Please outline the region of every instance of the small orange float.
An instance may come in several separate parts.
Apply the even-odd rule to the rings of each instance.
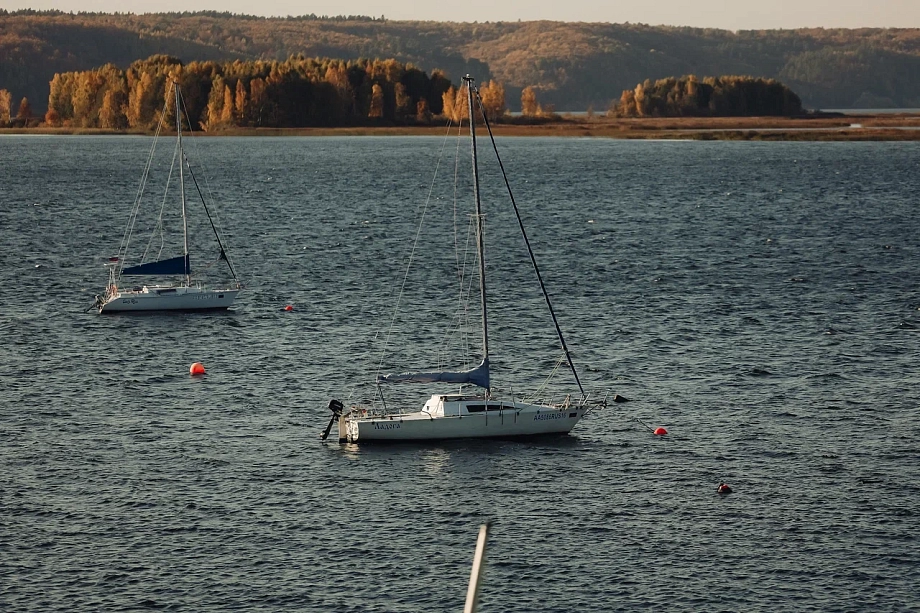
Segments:
[[[199,375],[203,375],[206,373],[205,368],[201,362],[196,362],[190,365],[189,373],[194,376]]]

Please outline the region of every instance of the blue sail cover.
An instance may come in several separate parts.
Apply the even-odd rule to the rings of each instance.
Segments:
[[[405,382],[420,383],[441,382],[459,384],[470,383],[486,389],[490,388],[490,382],[489,363],[488,359],[484,359],[476,368],[465,371],[453,372],[449,371],[417,372],[383,375],[378,375],[376,383],[398,383]]]
[[[129,276],[148,275],[158,275],[162,276],[171,275],[186,275],[190,274],[189,256],[186,255],[173,258],[143,264],[122,269],[121,274]]]

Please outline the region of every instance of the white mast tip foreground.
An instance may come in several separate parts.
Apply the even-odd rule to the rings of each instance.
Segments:
[[[488,536],[491,524],[491,521],[480,526],[477,542],[465,604],[464,613],[476,613],[478,606],[479,592],[479,588],[485,563],[485,555]]]

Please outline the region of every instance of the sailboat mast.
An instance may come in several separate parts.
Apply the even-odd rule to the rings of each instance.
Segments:
[[[475,203],[476,225],[477,230],[476,234],[479,265],[479,278],[481,302],[483,345],[483,362],[489,358],[486,289],[484,251],[484,220],[482,212],[480,193],[474,112],[473,97],[473,79],[469,74],[462,78],[467,87],[472,159],[473,183]]]
[[[190,272],[188,262],[189,253],[188,230],[186,211],[186,204],[183,167],[184,159],[184,152],[182,146],[181,119],[182,115],[181,110],[180,95],[178,83],[173,83],[175,95],[176,118],[177,134],[177,145],[179,153],[179,174],[181,205],[181,211],[183,224],[184,244],[184,250],[186,286],[190,286]]]

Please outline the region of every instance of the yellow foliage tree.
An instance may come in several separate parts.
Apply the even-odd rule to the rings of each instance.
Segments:
[[[249,114],[249,106],[247,93],[247,89],[242,79],[238,80],[236,85],[235,100],[236,121],[237,125],[242,126],[247,125]]]
[[[443,108],[442,113],[445,117],[454,122],[459,122],[469,117],[468,108],[469,104],[467,91],[463,88],[459,89],[452,86],[442,95]]]
[[[99,127],[109,129],[124,129],[126,122],[122,102],[118,91],[114,90],[110,90],[105,93],[102,105],[99,111]]]
[[[234,96],[233,92],[231,90],[229,85],[225,85],[223,93],[223,103],[221,115],[221,124],[224,126],[229,126],[233,124],[235,115]]]
[[[507,110],[504,87],[500,82],[490,80],[482,85],[479,90],[483,108],[487,118],[491,121],[497,121],[506,114]]]
[[[59,113],[53,108],[49,108],[45,115],[44,120],[46,125],[50,127],[60,127],[62,123]]]
[[[153,115],[155,111],[156,99],[155,84],[153,74],[144,71],[129,92],[126,114],[127,122],[131,128],[146,128],[153,120]]]
[[[395,91],[396,115],[397,118],[403,120],[411,115],[412,111],[412,99],[410,95],[408,95],[405,85],[401,82],[397,82],[394,89]]]
[[[223,79],[220,75],[216,75],[212,81],[211,88],[205,113],[205,119],[201,122],[201,126],[204,131],[215,131],[220,128],[224,101],[224,94],[225,84]]]
[[[0,126],[4,127],[10,123],[11,113],[12,95],[7,89],[0,89]]]
[[[250,103],[250,122],[258,126],[262,124],[262,110],[266,100],[266,88],[265,81],[261,78],[255,78],[249,83],[250,91],[249,99]]]
[[[378,83],[373,83],[372,92],[369,112],[367,117],[374,118],[382,118],[384,113],[384,94],[383,89]]]
[[[24,122],[28,122],[33,116],[31,105],[27,97],[23,97],[20,102],[17,114],[17,120],[20,120]]]
[[[542,114],[542,110],[537,99],[536,92],[532,86],[527,86],[522,90],[521,99],[522,115],[529,117],[534,117]]]

